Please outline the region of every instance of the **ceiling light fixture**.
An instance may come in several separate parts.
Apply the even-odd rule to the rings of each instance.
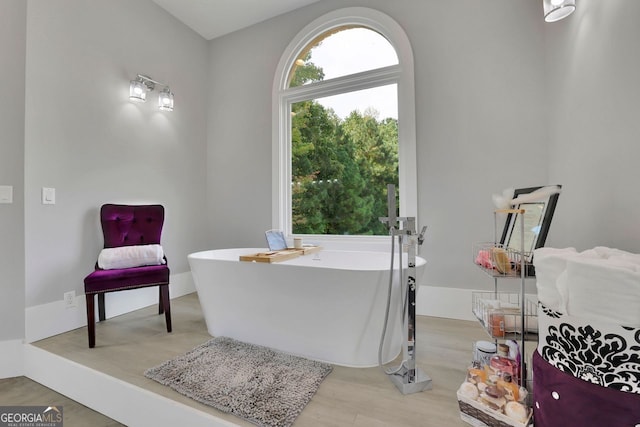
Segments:
[[[575,11],[575,0],[543,0],[544,18],[546,22],[555,22],[564,18],[568,16]]]
[[[160,110],[167,111],[173,111],[174,105],[174,95],[171,91],[168,85],[154,80],[151,78],[145,75],[138,74],[136,79],[130,81],[130,90],[129,99],[135,102],[146,102],[146,93],[155,90],[156,85],[164,87],[162,91],[160,92],[158,100],[158,106]]]

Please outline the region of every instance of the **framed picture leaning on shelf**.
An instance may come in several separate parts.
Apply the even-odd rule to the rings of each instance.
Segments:
[[[504,247],[519,251],[524,248],[525,261],[530,264],[533,258],[533,251],[538,248],[543,247],[545,243],[561,189],[561,185],[544,187],[528,187],[514,190],[514,197],[512,201],[514,209],[524,209],[524,214],[508,214],[500,242]],[[520,222],[524,220],[524,245],[521,241]]]

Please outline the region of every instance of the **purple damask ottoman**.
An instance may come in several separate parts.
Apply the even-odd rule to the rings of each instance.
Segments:
[[[533,406],[535,427],[640,427],[640,329],[622,326],[599,321],[589,321],[580,317],[570,316],[548,309],[540,303],[538,312],[540,331],[538,347],[533,356],[534,401]]]

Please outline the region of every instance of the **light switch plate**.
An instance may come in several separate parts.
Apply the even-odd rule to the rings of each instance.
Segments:
[[[49,188],[43,187],[42,190],[42,204],[55,204],[55,188]]]
[[[4,185],[0,185],[0,203],[13,203],[13,186]]]

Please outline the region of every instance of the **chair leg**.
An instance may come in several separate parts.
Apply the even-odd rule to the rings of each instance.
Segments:
[[[159,292],[159,311],[158,313],[159,315],[164,313],[164,309],[163,292],[162,286],[159,286],[158,290]]]
[[[88,334],[89,348],[94,348],[95,346],[95,294],[86,294],[86,300],[87,322]]]
[[[167,332],[172,332],[171,316],[170,309],[169,285],[160,285],[161,300],[161,304],[164,310],[165,317],[167,329]]]
[[[103,293],[99,293],[98,296],[98,303],[99,317],[99,321],[103,321],[106,320],[105,303],[105,294]]]

